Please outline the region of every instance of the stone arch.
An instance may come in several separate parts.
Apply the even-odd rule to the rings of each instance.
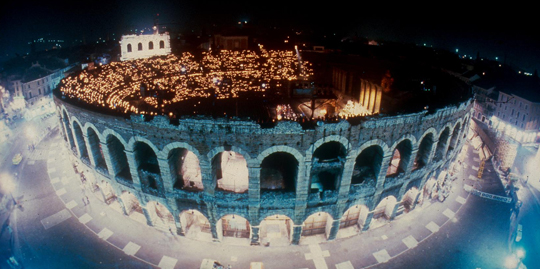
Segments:
[[[138,43],[137,47],[138,45],[138,51],[142,51],[143,50],[143,46],[142,43]]]
[[[102,134],[101,138],[104,140],[101,140],[105,142],[105,141],[109,135],[113,135],[114,136],[121,142],[125,149],[129,149],[128,145],[129,145],[121,135],[115,131],[111,129],[105,129]]]
[[[171,150],[173,150],[179,148],[184,148],[192,152],[196,155],[199,160],[201,159],[201,155],[198,150],[198,149],[185,142],[172,142],[163,147],[163,148],[158,154],[158,158],[165,159],[169,156]]]
[[[371,184],[376,185],[379,174],[382,167],[382,162],[383,158],[389,151],[388,146],[382,140],[376,139],[377,140],[372,140],[365,143],[356,151],[353,152],[357,155],[353,155],[355,159],[355,162],[352,175],[351,184],[360,184],[365,182]]]
[[[212,181],[215,185],[216,189],[224,191],[231,191],[239,193],[247,192],[249,183],[248,169],[248,165],[253,165],[252,160],[247,152],[238,147],[226,145],[224,146],[220,146],[213,149],[207,154],[207,156],[212,168]],[[226,167],[221,166],[226,163]],[[233,171],[235,175],[231,174]]]
[[[450,140],[449,145],[448,151],[449,153],[453,151],[457,145],[458,143],[459,137],[461,133],[461,122],[459,119],[454,126],[453,129]]]
[[[132,178],[129,165],[127,158],[126,152],[125,152],[127,144],[120,135],[113,131],[109,129],[104,131],[103,135],[107,149],[111,164],[112,168],[112,174],[118,179],[127,180],[128,182],[132,182]]]
[[[366,205],[356,204],[348,208],[342,215],[340,219],[340,222],[338,234],[338,238],[346,237],[358,234],[363,228],[368,215],[370,210]]]
[[[153,48],[153,42],[151,41],[149,41],[148,45],[148,49],[151,50],[153,50],[154,46]]]
[[[318,145],[312,154],[311,169],[310,173],[311,189],[314,192],[322,192],[339,190],[342,175],[347,154],[347,150],[344,144],[339,141],[332,139]]]
[[[144,137],[136,136],[132,137],[131,137],[126,148],[129,151],[134,151],[135,144],[138,142],[142,142],[149,146],[153,151],[156,156],[156,158],[159,156],[160,150],[155,146],[153,142],[148,139]]]
[[[133,154],[135,158],[136,169],[139,175],[139,178],[144,191],[148,191],[152,192],[161,189],[162,183],[161,177],[161,173],[157,156],[157,151],[154,150],[158,149],[152,144],[148,144],[148,142],[152,143],[146,139],[138,139],[135,141],[132,139],[130,143]]]
[[[417,201],[417,197],[420,192],[416,186],[409,186],[407,190],[403,195],[401,202],[404,207],[406,212],[408,212],[414,208]]]
[[[393,211],[397,203],[398,203],[396,197],[392,195],[388,195],[383,198],[380,199],[376,206],[373,210],[373,219],[370,226],[373,228],[377,227],[383,224],[388,220],[392,218]],[[386,219],[382,221],[381,220],[381,219]],[[378,220],[380,221],[375,221]]]
[[[206,154],[206,158],[210,163],[214,157],[218,154],[224,151],[232,151],[240,153],[246,160],[250,165],[252,163],[252,159],[247,151],[246,151],[239,147],[233,146],[227,146],[231,148],[228,150],[225,149],[225,146],[219,146],[214,148]]]
[[[306,152],[305,157],[308,160],[312,159],[312,155],[316,149],[320,147],[322,144],[333,141],[341,143],[347,151],[351,149],[351,145],[346,138],[343,137],[338,135],[331,135],[322,138],[318,140],[311,145]]]
[[[434,146],[436,135],[439,133],[431,126],[428,130],[426,130],[419,140],[419,144],[417,146],[418,150],[413,167],[413,170],[421,168],[428,164],[430,160],[430,156],[433,149],[433,144]]]
[[[199,191],[204,189],[202,178],[201,168],[199,159],[195,153],[181,146],[168,150],[167,149],[168,154],[166,160],[172,181],[173,189],[181,189],[189,191]]]
[[[302,236],[308,236],[320,234],[325,234],[325,238],[328,239],[332,225],[334,219],[331,214],[324,211],[320,211],[312,214],[306,217],[302,223],[303,227],[302,232]]]
[[[132,52],[132,46],[129,42],[127,45],[127,52]]]
[[[149,217],[152,224],[155,228],[165,231],[175,228],[175,221],[172,212],[170,208],[167,204],[161,203],[157,201],[148,201],[145,206],[148,213],[148,217]]]
[[[276,152],[285,152],[290,154],[294,156],[299,163],[303,163],[304,162],[304,158],[302,154],[296,149],[289,146],[281,145],[279,146],[273,146],[262,151],[257,157],[258,164],[260,165],[265,158],[271,154],[275,153]]]
[[[67,141],[71,149],[75,148],[75,143],[71,126],[71,123],[69,115],[66,108],[63,106],[62,105],[61,112],[61,116],[66,136]]]
[[[207,216],[200,211],[196,209],[186,209],[179,213],[179,217],[182,229],[186,237],[196,239],[207,239],[204,241],[211,241],[212,239],[211,225],[209,220]]]
[[[160,49],[164,49],[165,47],[165,43],[162,39],[161,41],[160,39],[159,44]]]
[[[77,145],[79,155],[82,160],[89,161],[89,156],[84,137],[82,126],[79,120],[75,117],[71,117],[71,124],[73,131],[74,136],[76,145]]]
[[[438,139],[438,140],[435,152],[434,159],[436,161],[442,160],[444,158],[448,148],[448,141],[450,137],[450,131],[453,127],[449,124],[446,124],[443,128],[439,134]]]
[[[294,224],[293,220],[289,216],[281,214],[270,214],[267,216],[260,222],[259,227],[259,232],[262,244],[264,245],[268,244],[271,246],[288,246],[292,240],[292,237],[294,228]]]
[[[408,168],[409,164],[411,160],[413,148],[416,144],[416,140],[414,136],[410,135],[405,135],[395,142],[394,143],[391,148],[391,152],[393,152],[392,158],[388,167],[386,175],[388,176],[397,175],[406,172]]]
[[[227,237],[246,238],[250,238],[251,232],[251,225],[248,220],[248,219],[241,215],[235,213],[231,214],[226,214],[221,216],[217,222],[216,227],[219,240]]]
[[[298,174],[300,164],[294,155],[287,152],[279,151],[270,154],[265,157],[260,164],[260,187],[261,191],[271,191],[276,190],[290,192],[295,192],[297,184]]]

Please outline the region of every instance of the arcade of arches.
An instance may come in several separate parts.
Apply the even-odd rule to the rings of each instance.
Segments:
[[[384,142],[370,141],[355,150],[349,149],[350,145],[337,139],[318,144],[309,155],[282,149],[266,155],[259,160],[239,149],[225,145],[221,151],[214,151],[212,156],[201,154],[186,144],[160,150],[149,141],[143,139],[127,141],[115,132],[98,132],[96,128],[82,125],[76,120],[70,121],[65,110],[61,114],[65,140],[74,153],[89,167],[95,169],[101,180],[97,185],[104,201],[130,218],[165,231],[172,231],[190,238],[228,242],[258,243],[279,246],[299,243],[311,237],[320,237],[322,241],[355,235],[365,230],[383,225],[398,216],[413,210],[419,202],[430,198],[434,180],[426,177],[410,179],[394,191],[384,192],[375,198],[356,201],[340,212],[326,212],[309,204],[304,210],[305,217],[296,217],[288,210],[278,210],[261,219],[255,218],[244,212],[223,210],[221,217],[206,206],[199,204],[180,210],[176,204],[171,205],[169,194],[194,200],[202,194],[213,196],[215,191],[225,193],[233,199],[235,194],[248,194],[255,199],[266,193],[268,197],[288,193],[297,197],[316,197],[322,203],[353,186],[383,188],[387,178],[400,178],[435,163],[455,158],[456,149],[460,149],[464,139],[465,124],[458,122],[453,126],[445,126],[440,132],[427,130],[419,139],[404,137],[389,148]]]

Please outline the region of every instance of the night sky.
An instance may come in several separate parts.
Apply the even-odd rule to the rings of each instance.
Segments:
[[[12,57],[16,53],[23,54],[29,51],[28,41],[42,37],[69,40],[86,38],[88,42],[130,28],[152,27],[154,15],[159,13],[160,21],[183,30],[198,29],[214,24],[233,25],[240,20],[259,25],[272,25],[297,29],[311,29],[362,36],[371,39],[413,43],[451,50],[459,49],[459,54],[475,55],[479,52],[481,57],[500,61],[530,72],[540,68],[540,34],[537,27],[535,9],[529,5],[512,6],[508,4],[497,6],[484,6],[467,2],[447,2],[433,1],[431,5],[414,6],[403,3],[398,6],[391,2],[365,3],[357,0],[353,7],[350,2],[328,1],[318,5],[313,1],[302,3],[295,1],[185,1],[162,0],[148,1],[95,0],[91,1],[33,1],[12,1],[0,4],[0,46],[1,60]]]

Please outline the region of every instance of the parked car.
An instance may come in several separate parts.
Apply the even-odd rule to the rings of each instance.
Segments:
[[[518,224],[517,230],[516,237],[515,241],[517,242],[521,242],[520,241],[522,238],[522,225],[520,224]]]
[[[12,159],[13,166],[14,165],[19,165],[22,160],[22,156],[21,153],[17,153]]]

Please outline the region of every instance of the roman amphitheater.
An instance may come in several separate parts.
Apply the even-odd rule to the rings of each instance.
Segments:
[[[90,71],[84,70],[65,78],[53,95],[66,142],[78,164],[76,168],[104,202],[117,209],[119,213],[153,227],[195,239],[226,242],[239,240],[247,245],[267,244],[278,245],[298,244],[307,239],[315,237],[327,240],[350,236],[362,236],[362,232],[385,224],[431,199],[436,180],[447,173],[466,139],[472,102],[469,98],[435,109],[421,109],[415,112],[390,115],[384,115],[384,95],[380,83],[355,78],[337,67],[327,74],[331,83],[319,87],[315,85],[316,64],[301,60],[298,51],[266,51],[261,45],[260,51],[234,51],[208,52],[199,57],[186,53],[179,56],[169,55],[115,62]]]

